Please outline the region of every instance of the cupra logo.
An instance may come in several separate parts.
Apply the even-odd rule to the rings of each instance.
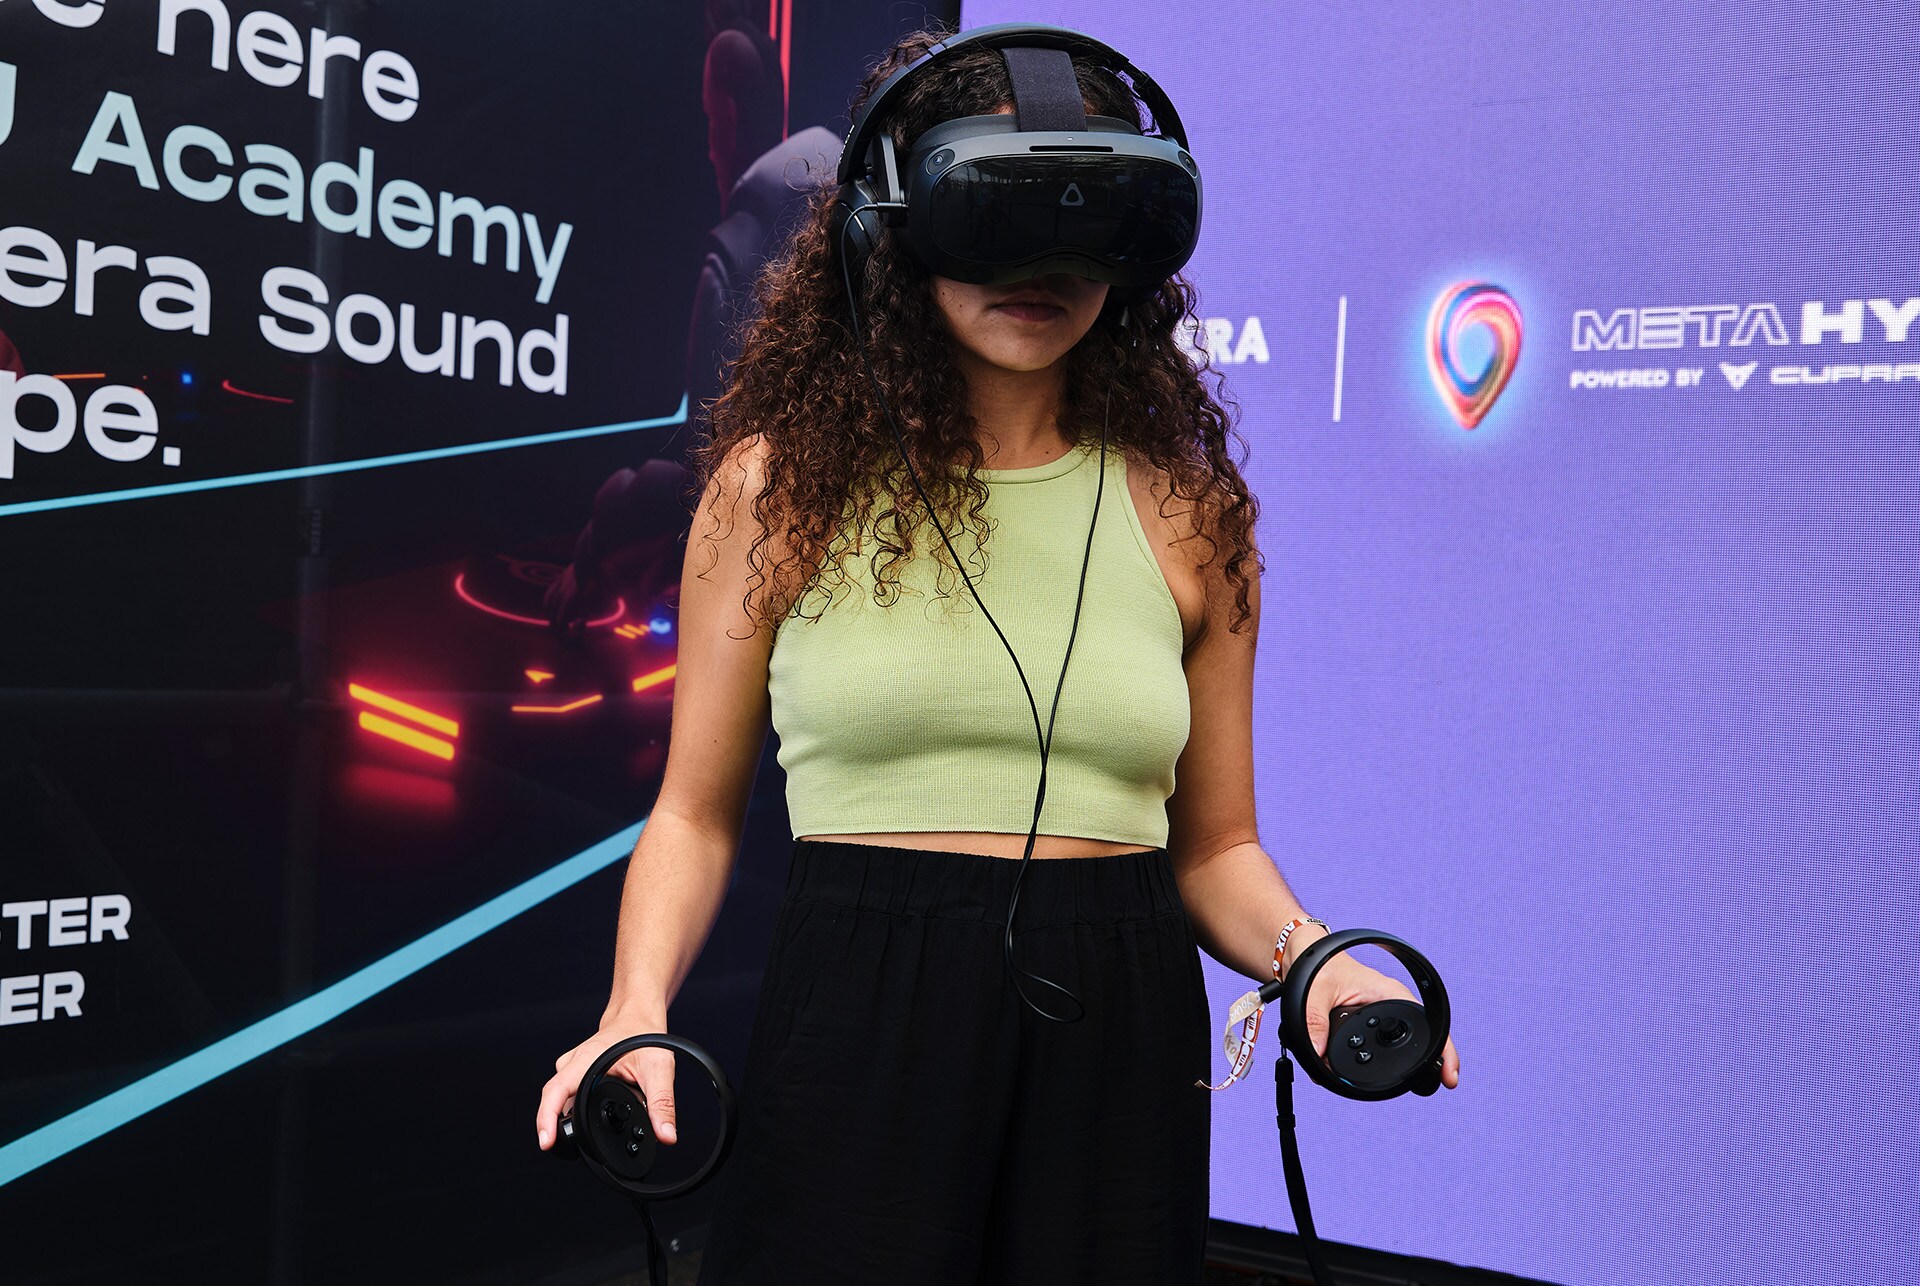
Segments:
[[[1448,287],[1436,300],[1429,315],[1426,340],[1429,371],[1443,402],[1463,428],[1471,430],[1484,418],[1512,376],[1520,356],[1522,336],[1522,317],[1516,301],[1504,290],[1484,282],[1461,282]],[[1462,370],[1458,357],[1462,332],[1476,324],[1485,326],[1493,341],[1492,353],[1479,373],[1470,377]]]

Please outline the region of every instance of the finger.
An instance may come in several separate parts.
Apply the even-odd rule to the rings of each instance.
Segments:
[[[649,1113],[656,1135],[663,1144],[672,1145],[677,1141],[677,1126],[674,1100],[670,1092],[658,1096],[650,1095],[648,1101]]]
[[[1449,1089],[1456,1088],[1459,1081],[1459,1058],[1452,1039],[1449,1038],[1444,1048],[1442,1058],[1442,1082]]]
[[[567,1083],[567,1078],[557,1073],[543,1088],[536,1119],[536,1128],[539,1147],[543,1150],[550,1150],[557,1135],[558,1117],[569,1109],[576,1087]]]
[[[1330,1011],[1325,1005],[1310,1003],[1307,1009],[1306,1026],[1309,1037],[1316,1054],[1324,1056],[1328,1042],[1330,1026]]]
[[[674,1063],[671,1054],[665,1051],[649,1050],[650,1057],[640,1063],[638,1080],[646,1097],[649,1115],[655,1134],[663,1144],[671,1145],[677,1141],[677,1116],[673,1090],[674,1086]]]

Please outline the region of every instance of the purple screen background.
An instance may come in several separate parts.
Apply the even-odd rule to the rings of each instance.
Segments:
[[[1255,714],[1260,837],[1308,908],[1333,925],[1387,928],[1425,950],[1448,979],[1464,1073],[1460,1090],[1365,1105],[1307,1086],[1298,1103],[1304,1162],[1323,1237],[1571,1283],[1905,1283],[1920,1277],[1920,1070],[1910,949],[1920,903],[1920,381],[1778,386],[1772,366],[1920,362],[1920,321],[1898,342],[1867,312],[1862,338],[1802,343],[1802,303],[1920,297],[1920,18],[1906,5],[1418,3],[1193,6],[970,0],[962,22],[1052,21],[1108,40],[1161,82],[1181,111],[1206,183],[1205,232],[1190,270],[1206,317],[1259,318],[1269,356],[1221,366],[1242,411],[1267,563]],[[1425,368],[1426,310],[1453,281],[1494,282],[1518,302],[1526,332],[1514,378],[1479,428],[1465,432],[1447,413]],[[1234,1221],[1291,1229],[1274,1130],[1269,1032],[1247,1080],[1215,1097],[1212,1211]],[[1765,302],[1786,322],[1786,343],[1631,351],[1575,351],[1575,312]],[[1702,368],[1698,388],[1575,388],[1572,371]],[[1217,1021],[1249,981],[1206,961]],[[1340,419],[1333,416],[1341,299],[1346,300]],[[1741,389],[1717,368],[1721,360],[1760,365]]]

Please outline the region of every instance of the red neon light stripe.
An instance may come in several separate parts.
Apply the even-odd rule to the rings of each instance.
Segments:
[[[234,385],[230,379],[223,379],[221,386],[223,390],[244,397],[280,404],[293,404],[294,399],[245,390]]]
[[[782,138],[787,137],[789,132],[788,110],[790,103],[790,41],[792,10],[792,0],[780,0],[782,17],[780,34],[781,64],[783,83],[783,103]]]
[[[507,620],[544,627],[549,624],[548,620],[518,615],[487,604],[474,597],[464,586],[464,572],[456,575],[454,587],[462,599],[475,608]],[[617,599],[615,610],[606,617],[588,622],[589,626],[607,625],[621,618],[626,612],[625,600]]]

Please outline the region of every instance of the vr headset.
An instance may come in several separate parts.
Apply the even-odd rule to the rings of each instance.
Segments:
[[[1045,273],[1068,272],[1111,284],[1110,302],[1117,305],[1146,298],[1189,260],[1197,244],[1202,204],[1201,181],[1176,110],[1158,86],[1111,47],[1079,32],[1052,26],[1006,23],[974,29],[930,48],[923,56],[889,76],[864,103],[847,136],[837,173],[838,188],[830,215],[830,241],[857,274],[886,226],[904,231],[904,246],[914,259],[937,275],[974,284],[1008,284]],[[913,140],[903,163],[882,121],[904,85],[932,62],[974,45],[999,49],[1011,81],[1016,112],[970,116],[939,123]],[[1125,75],[1152,115],[1156,136],[1118,118],[1087,114],[1072,62],[1072,53],[1091,55],[1108,71]]]

